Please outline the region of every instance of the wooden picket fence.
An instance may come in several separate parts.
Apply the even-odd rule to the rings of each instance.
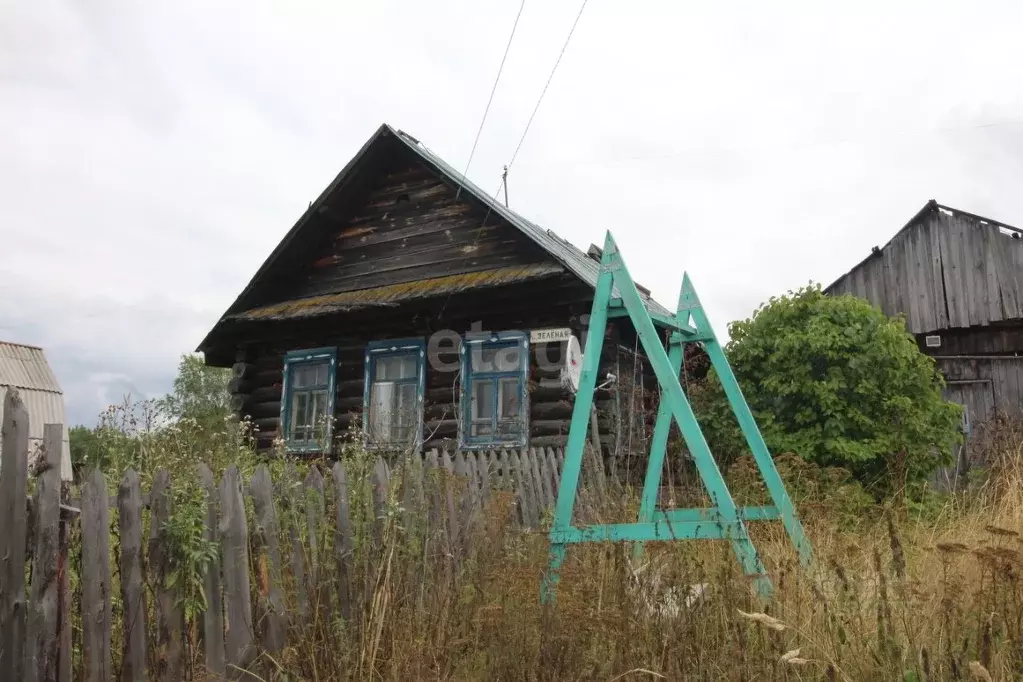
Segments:
[[[455,566],[469,550],[470,531],[499,493],[515,509],[508,520],[534,530],[541,527],[558,494],[563,451],[552,448],[479,452],[430,451],[391,467],[380,457],[357,468],[339,460],[323,472],[314,466],[301,481],[293,464],[274,482],[266,465],[260,465],[246,482],[235,465],[226,468],[218,484],[207,466],[198,466],[193,483],[205,492],[204,538],[219,548],[202,580],[208,606],[202,613],[197,648],[206,673],[216,679],[245,677],[260,651],[277,652],[284,648],[289,616],[306,616],[313,602],[335,608],[346,621],[353,615],[355,586],[347,578],[362,519],[368,521],[370,543],[382,543],[388,514],[402,518],[403,527],[430,526],[433,540]],[[180,586],[167,580],[171,567],[166,522],[172,515],[171,479],[165,470],[155,474],[147,494],[137,473],[128,470],[113,497],[101,472],[91,471],[76,491],[60,481],[61,425],[46,425],[42,453],[31,473],[28,464],[28,415],[13,389],[5,398],[0,492],[0,680],[72,680],[72,620],[80,614],[81,630],[77,680],[187,680],[189,634],[182,613]],[[340,580],[324,600],[326,563]],[[69,593],[69,573],[76,569],[81,589],[75,601]],[[80,556],[69,554],[68,535],[74,530],[80,543]],[[297,599],[285,604],[284,588],[297,590]],[[119,597],[120,620],[115,625],[112,604]],[[34,476],[34,496],[28,500],[29,474]],[[27,584],[24,556],[31,565]]]

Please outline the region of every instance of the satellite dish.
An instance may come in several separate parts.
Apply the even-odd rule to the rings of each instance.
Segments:
[[[572,335],[567,341],[564,365],[562,369],[562,382],[571,389],[573,393],[577,392],[579,388],[583,357],[580,345],[576,336]]]

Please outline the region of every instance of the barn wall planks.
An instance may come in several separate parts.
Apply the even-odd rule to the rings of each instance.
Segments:
[[[850,293],[864,298],[877,305],[889,316],[904,313],[907,318],[907,328],[916,335],[941,330],[973,327],[1011,320],[1023,320],[1023,240],[1010,231],[970,215],[948,211],[936,206],[901,231],[880,250],[830,286],[827,291],[834,294]]]

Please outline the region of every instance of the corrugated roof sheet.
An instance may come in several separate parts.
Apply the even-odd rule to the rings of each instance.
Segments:
[[[403,301],[479,288],[490,287],[508,283],[553,276],[565,272],[562,267],[552,264],[541,263],[522,266],[511,266],[390,285],[369,289],[310,297],[266,305],[233,315],[233,319],[244,320],[278,320],[310,317],[371,307],[395,305]]]
[[[62,476],[66,481],[72,477],[69,441],[69,428],[66,422],[64,397],[55,376],[50,367],[41,348],[0,341],[0,419],[2,419],[7,386],[16,389],[29,414],[29,434],[30,458],[34,459],[35,453],[42,444],[44,425],[50,423],[63,424],[62,465]]]
[[[17,388],[29,389],[61,393],[60,387],[48,364],[42,349],[34,346],[23,345],[0,341],[0,385],[13,386]]]

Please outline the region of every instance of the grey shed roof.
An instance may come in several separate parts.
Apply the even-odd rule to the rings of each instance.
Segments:
[[[69,441],[69,431],[65,416],[65,407],[63,393],[47,361],[43,350],[39,347],[0,341],[0,418],[2,418],[3,402],[7,386],[16,389],[25,405],[29,415],[29,432],[30,450],[34,451],[42,443],[44,423],[59,423],[63,425],[62,476],[68,481],[71,477],[71,467]]]

